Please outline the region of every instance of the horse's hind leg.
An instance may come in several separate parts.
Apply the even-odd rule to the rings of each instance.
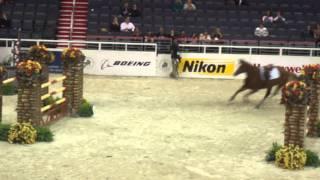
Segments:
[[[272,97],[276,96],[279,92],[279,91],[282,86],[283,85],[278,85],[273,93]]]
[[[244,84],[240,89],[237,90],[234,94],[229,100],[229,101],[233,101],[238,94],[243,91],[247,89]]]
[[[269,96],[272,89],[272,87],[271,87],[269,88],[268,88],[266,93],[264,97],[259,103],[256,107],[256,108],[260,108],[260,107],[268,96]]]

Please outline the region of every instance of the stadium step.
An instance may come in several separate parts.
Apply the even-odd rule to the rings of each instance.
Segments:
[[[60,16],[58,20],[58,28],[57,39],[60,40],[75,40],[82,41],[87,39],[87,26],[88,4],[88,0],[76,0],[75,3],[71,0],[61,0],[60,3]],[[85,44],[77,43],[78,44],[73,44],[74,47],[83,48],[85,47]],[[59,42],[58,47],[67,47],[67,43],[60,43]],[[73,28],[70,28],[71,24],[73,25]]]

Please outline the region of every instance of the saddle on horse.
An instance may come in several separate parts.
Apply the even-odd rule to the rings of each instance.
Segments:
[[[260,77],[262,81],[266,81],[266,82],[270,80],[277,79],[280,77],[280,73],[279,69],[271,64],[268,64],[270,65],[260,67]]]

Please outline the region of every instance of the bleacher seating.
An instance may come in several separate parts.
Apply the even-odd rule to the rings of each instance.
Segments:
[[[320,7],[320,0],[270,0],[266,1],[256,0],[249,0],[249,6],[243,6],[239,7],[232,5],[226,5],[223,0],[194,0],[198,10],[191,12],[173,12],[171,8],[173,0],[136,0],[131,2],[136,2],[142,11],[142,17],[131,19],[134,23],[142,32],[146,32],[150,31],[157,32],[162,25],[168,33],[172,29],[178,32],[184,31],[190,36],[194,33],[198,33],[206,31],[210,32],[215,27],[220,27],[224,35],[224,39],[235,40],[259,40],[253,34],[255,28],[260,23],[262,15],[268,10],[275,12],[280,9],[287,20],[287,24],[273,25],[269,26],[271,36],[263,40],[279,41],[277,40],[286,41],[313,40],[311,38],[307,39],[300,38],[301,31],[305,29],[307,25],[319,23],[320,18],[320,14],[317,7]],[[89,9],[93,9],[93,11],[89,11],[88,16],[90,20],[88,31],[89,38],[97,39],[97,35],[106,35],[105,32],[100,32],[99,28],[108,26],[112,16],[120,14],[121,1],[117,0],[89,0]],[[126,36],[131,35],[126,33],[108,33],[107,35],[117,37],[121,39],[121,36]]]
[[[57,19],[59,15],[59,0],[14,0],[4,5],[3,9],[6,14],[11,21],[11,28],[7,29],[0,29],[0,38],[16,38],[17,34],[18,28],[22,28],[21,38],[31,38],[56,39],[56,33]]]

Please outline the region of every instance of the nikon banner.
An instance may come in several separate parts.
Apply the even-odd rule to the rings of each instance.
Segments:
[[[182,77],[206,78],[233,78],[233,74],[235,70],[236,66],[236,64],[235,60],[230,59],[218,58],[182,58],[180,62],[178,67],[179,75]]]

